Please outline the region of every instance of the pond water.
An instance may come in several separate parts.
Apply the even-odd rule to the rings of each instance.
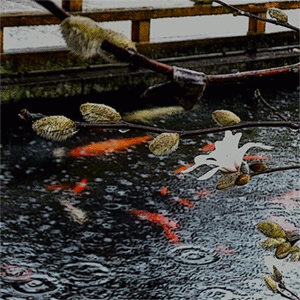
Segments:
[[[2,299],[195,299],[280,299],[279,295],[273,295],[265,286],[262,276],[270,274],[265,261],[274,255],[274,251],[266,251],[258,244],[265,238],[255,227],[260,221],[275,220],[286,229],[299,231],[299,197],[283,201],[276,201],[285,194],[299,190],[299,170],[292,170],[253,177],[247,185],[227,190],[215,190],[220,173],[205,181],[196,181],[194,175],[203,172],[201,168],[190,175],[181,176],[173,172],[179,167],[193,162],[193,158],[201,153],[201,148],[209,143],[223,139],[224,133],[213,134],[182,139],[177,151],[168,156],[158,157],[150,153],[146,142],[116,153],[86,157],[73,157],[67,154],[76,147],[109,139],[123,139],[150,134],[131,130],[127,132],[94,130],[81,132],[64,142],[52,142],[36,136],[29,125],[18,118],[19,109],[26,107],[33,112],[60,114],[79,120],[76,101],[66,110],[53,100],[51,106],[41,102],[2,106],[2,161],[1,280]],[[206,96],[196,110],[164,117],[152,123],[158,126],[169,128],[192,128],[214,126],[209,114],[216,109],[231,109],[244,120],[256,120],[277,119],[268,109],[255,103],[249,91],[242,93]],[[253,141],[275,146],[272,150],[253,148],[246,153],[267,156],[266,164],[271,167],[297,164],[299,160],[299,138],[297,133],[285,128],[255,128],[243,130],[240,145]],[[299,112],[297,88],[274,90],[261,90],[264,97],[283,112],[287,118],[297,120]],[[299,262],[292,262],[287,258],[277,262],[285,268],[283,272],[286,285],[292,290],[299,291]],[[90,220],[82,225],[71,219],[61,203],[62,199],[85,212]],[[168,222],[165,227],[137,216],[138,211],[145,211]],[[74,185],[86,178],[86,185],[81,192],[74,193]],[[108,95],[97,102],[110,103]],[[87,99],[80,98],[77,103],[85,103]],[[185,198],[190,202],[177,201]]]

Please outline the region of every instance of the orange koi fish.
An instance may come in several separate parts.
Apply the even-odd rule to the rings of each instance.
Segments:
[[[194,163],[192,164],[184,165],[177,168],[174,172],[176,174],[181,174],[181,172],[185,170],[194,165]]]
[[[161,195],[167,195],[169,192],[168,188],[166,187],[161,187],[160,191]]]
[[[215,144],[213,143],[211,143],[207,145],[202,147],[202,150],[206,152],[210,152],[214,150],[215,150]]]
[[[191,202],[185,198],[182,198],[178,199],[174,199],[184,206],[188,207],[192,207],[190,208],[194,207],[194,203]]]
[[[69,189],[70,187],[70,185],[62,184],[52,184],[54,185],[45,186],[45,188],[51,191],[61,190],[62,189]]]
[[[243,158],[244,160],[249,161],[254,161],[265,160],[269,160],[272,159],[268,156],[262,155],[245,155]]]
[[[179,227],[178,226],[177,222],[166,217],[161,214],[151,213],[147,211],[141,210],[132,210],[131,213],[136,216],[141,220],[146,220],[163,228],[165,234],[170,241],[174,243],[179,243],[179,239],[174,230]]]
[[[270,215],[268,219],[270,221],[276,223],[281,226],[284,230],[289,231],[295,231],[297,228],[294,224],[290,222],[285,220],[284,217],[280,216]]]
[[[88,145],[77,147],[70,151],[69,155],[75,157],[91,156],[95,156],[103,154],[108,154],[121,151],[133,146],[140,144],[148,140],[152,139],[152,136],[145,136],[141,137],[137,137],[115,140],[111,140],[98,142],[96,143],[92,143]]]
[[[84,191],[87,187],[87,179],[86,178],[82,179],[79,183],[76,183],[76,184],[72,191],[76,194],[78,194]]]

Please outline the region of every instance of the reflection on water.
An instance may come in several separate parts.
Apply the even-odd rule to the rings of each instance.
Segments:
[[[219,174],[206,181],[199,182],[192,176],[182,176],[175,172],[180,166],[190,164],[205,145],[223,138],[223,133],[184,139],[175,153],[165,157],[156,157],[149,152],[145,143],[112,154],[77,158],[64,155],[72,149],[95,142],[117,138],[121,139],[147,135],[145,132],[82,131],[67,141],[60,143],[50,142],[36,136],[28,125],[17,118],[18,109],[4,106],[3,111],[8,130],[3,133],[1,150],[2,156],[2,201],[1,276],[3,280],[0,284],[5,300],[9,297],[43,299],[259,299],[270,295],[261,278],[268,272],[263,260],[267,252],[259,246],[262,236],[254,227],[260,222],[266,220],[276,220],[288,228],[299,232],[299,173],[295,170],[254,177],[247,185],[224,191],[215,190]],[[272,167],[298,163],[297,147],[299,142],[297,133],[283,128],[277,129],[244,129],[241,144],[253,141],[276,146],[271,150],[251,149],[247,155],[267,155],[273,157],[264,163]],[[215,109],[231,109],[232,102],[225,98],[223,102],[219,99],[204,100],[197,110],[174,115],[155,122],[158,126],[191,128],[214,125],[207,117]],[[242,119],[273,119],[268,110],[243,100],[244,95],[236,95],[234,110]],[[270,95],[274,105],[278,105],[293,118],[298,116],[298,93],[291,91],[278,91]],[[174,230],[180,239],[178,244],[170,243],[158,221],[152,222],[139,219],[132,214],[133,210],[146,211],[158,218],[165,216],[159,221],[170,220],[179,225]],[[63,200],[86,213],[90,221],[82,225],[71,220],[61,204]],[[292,289],[297,290],[296,286],[300,279],[296,263],[290,263],[285,283]],[[72,189],[85,178],[87,182],[83,190],[75,193]],[[187,199],[194,206],[186,207],[177,199]],[[169,193],[161,194],[161,187],[168,187]],[[68,188],[47,189],[58,184]],[[69,114],[59,110],[55,113]]]

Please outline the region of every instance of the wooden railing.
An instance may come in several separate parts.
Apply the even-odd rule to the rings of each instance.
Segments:
[[[92,11],[82,11],[82,0],[62,0],[62,7],[67,10],[72,11],[72,14],[86,16],[98,22],[117,21],[131,21],[131,36],[132,40],[138,43],[150,41],[150,23],[151,19],[189,17],[194,16],[215,15],[232,14],[232,11],[227,8],[222,6],[212,5],[208,0],[201,3],[186,7],[171,7],[155,8],[151,7],[133,8],[99,9]],[[1,21],[0,36],[0,53],[3,53],[3,32],[6,27],[24,26],[47,25],[59,24],[61,21],[50,13],[36,12],[20,12],[18,13],[6,13],[0,14]],[[295,0],[293,1],[285,1],[262,3],[234,5],[238,9],[265,17],[268,8],[273,7],[284,10],[299,9],[299,2]],[[247,34],[265,33],[265,22],[256,19],[250,18],[248,25],[248,30]]]

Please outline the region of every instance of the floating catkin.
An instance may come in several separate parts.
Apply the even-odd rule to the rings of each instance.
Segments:
[[[92,123],[113,122],[117,122],[121,120],[121,115],[113,108],[103,104],[89,103],[85,103],[80,106],[80,110],[83,117],[85,121]]]
[[[257,229],[265,235],[265,236],[273,238],[286,238],[286,234],[284,230],[278,224],[268,221],[262,221],[264,222],[260,222],[257,226]]]
[[[277,293],[277,285],[275,281],[270,278],[266,276],[264,276],[264,279],[265,283],[269,290],[270,290],[274,293]]]
[[[217,110],[212,113],[212,118],[219,126],[223,126],[235,124],[236,124],[242,121],[241,120],[237,115],[230,111],[226,110]]]
[[[149,149],[153,154],[161,156],[161,155],[165,155],[169,154],[173,152],[178,148],[180,136],[176,133],[162,133],[150,142],[149,147]]]
[[[65,19],[61,24],[61,28],[62,34],[68,46],[74,54],[79,56],[84,59],[87,59],[99,55],[106,59],[111,60],[106,52],[101,49],[102,44],[104,40],[106,40],[122,48],[130,48],[136,50],[135,42],[133,42],[124,35],[116,32],[112,30],[103,28],[100,26],[93,20],[89,18],[80,16],[72,16]]]
[[[77,132],[76,129],[76,124],[70,119],[63,116],[49,116],[36,121],[32,124],[32,127],[35,132],[42,137],[55,141],[61,141],[65,140],[73,135]]]

